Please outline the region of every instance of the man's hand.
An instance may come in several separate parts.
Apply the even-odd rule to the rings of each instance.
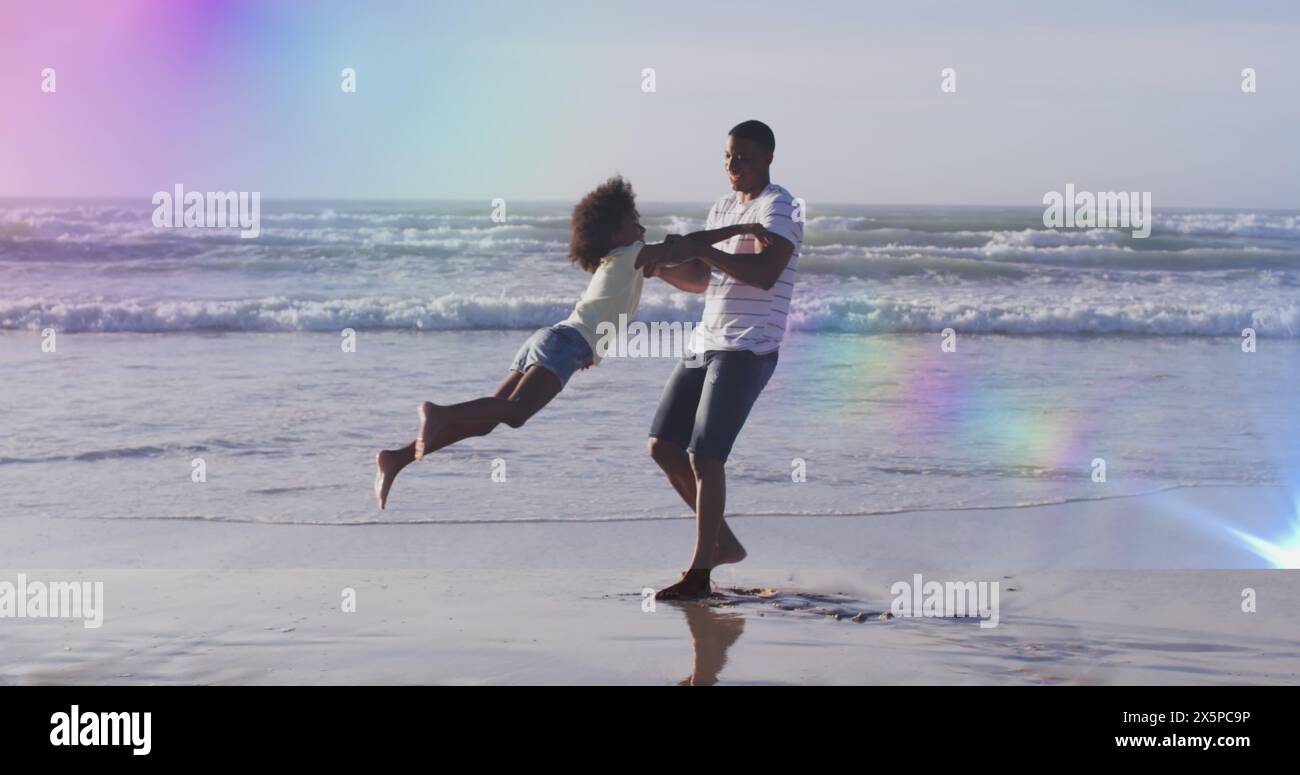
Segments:
[[[760,223],[746,223],[737,225],[738,234],[754,236],[764,249],[771,247],[776,236]]]
[[[676,234],[670,234],[665,237],[665,242],[669,250],[669,257],[665,258],[662,263],[673,265],[684,263],[694,258],[693,248],[698,250],[698,246],[685,236]]]
[[[658,252],[651,249],[652,245],[645,245],[639,253],[634,264],[634,268],[643,270],[643,276],[648,277],[652,276],[656,263],[658,263]]]
[[[686,238],[680,235],[671,234],[666,236],[664,242],[643,247],[637,258],[634,266],[642,270],[643,276],[647,278],[654,276],[663,268],[677,265],[688,261],[692,258]]]

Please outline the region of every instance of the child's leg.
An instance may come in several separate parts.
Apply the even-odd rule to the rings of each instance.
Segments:
[[[401,448],[381,451],[377,457],[377,472],[375,480],[375,491],[381,510],[385,507],[388,493],[397,474],[406,466],[415,461],[416,442],[412,442]],[[506,398],[511,397],[524,375],[513,370],[508,372],[493,394],[497,398]],[[478,432],[469,435],[485,435],[496,425],[484,422],[477,428]]]
[[[420,434],[415,447],[416,460],[436,450],[474,435],[485,435],[502,422],[514,428],[522,427],[526,421],[556,396],[563,389],[560,379],[548,369],[535,365],[529,368],[508,398],[493,396],[448,406],[439,406],[426,401],[420,408],[421,421]]]
[[[491,432],[498,423],[494,421],[481,420],[476,422],[457,423],[455,430],[448,426],[439,429],[439,433],[427,443],[424,455],[468,437],[485,435]],[[521,372],[510,370],[506,375],[491,396],[497,399],[507,399],[515,392],[524,376]],[[412,460],[418,459],[417,450],[419,446],[418,436],[416,441],[407,446],[410,451]],[[420,424],[424,424],[422,411]],[[449,432],[453,430],[457,433]]]

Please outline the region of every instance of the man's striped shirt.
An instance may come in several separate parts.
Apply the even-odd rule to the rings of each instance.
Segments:
[[[746,203],[740,203],[738,191],[720,198],[711,208],[705,229],[714,229],[741,223],[760,223],[770,231],[790,241],[794,246],[794,253],[777,283],[769,290],[746,284],[718,270],[713,270],[706,296],[702,321],[695,329],[691,350],[697,353],[715,350],[749,350],[761,355],[776,350],[783,339],[796,277],[803,234],[803,218],[792,195],[781,186],[769,184],[762,194]],[[742,235],[720,244],[719,249],[732,254],[754,254],[763,249],[757,239],[750,235]]]

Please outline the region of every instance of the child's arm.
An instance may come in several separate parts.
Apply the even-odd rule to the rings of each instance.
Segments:
[[[643,272],[645,277],[657,276],[680,290],[695,293],[701,293],[707,289],[712,271],[702,262],[691,259],[689,253],[704,246],[699,243],[685,244],[685,238],[678,235],[670,235],[665,242],[645,245],[636,259],[635,267]]]
[[[683,263],[672,265],[661,264],[648,268],[652,276],[658,277],[678,289],[692,293],[702,293],[707,289],[710,282],[711,272],[708,266],[701,261],[692,259]]]

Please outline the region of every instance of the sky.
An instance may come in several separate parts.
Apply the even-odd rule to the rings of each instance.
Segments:
[[[628,176],[643,201],[710,201],[726,191],[721,152],[728,128],[757,117],[772,126],[778,139],[772,179],[813,203],[1039,205],[1048,190],[1151,191],[1156,207],[1300,208],[1300,5],[1284,2],[1094,2],[1081,6],[994,0],[983,2],[439,2],[57,0],[6,5],[0,39],[0,197],[147,197],[180,183],[192,191],[259,191],[267,198],[573,200],[612,173]],[[1255,68],[1258,91],[1243,94],[1241,70]],[[956,70],[956,92],[941,92],[942,70]],[[356,70],[356,93],[340,89],[346,67]],[[55,92],[42,92],[44,68],[55,70]],[[654,92],[643,91],[643,69],[654,68]]]

